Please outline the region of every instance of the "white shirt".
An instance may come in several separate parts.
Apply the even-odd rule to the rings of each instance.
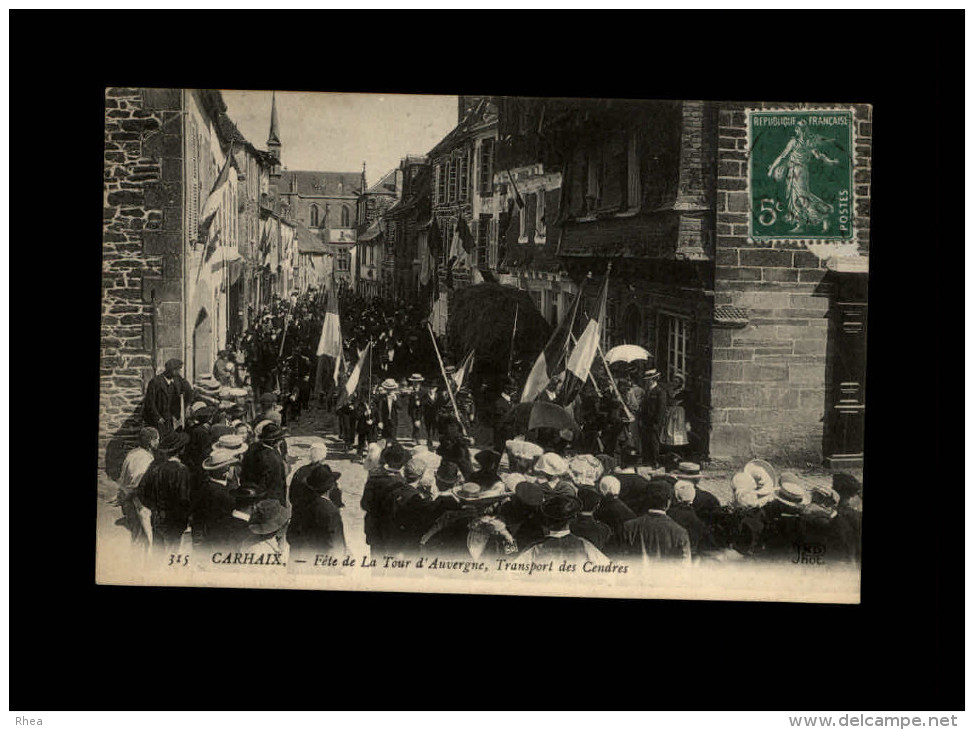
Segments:
[[[132,491],[138,487],[141,480],[153,460],[153,456],[151,452],[141,447],[137,447],[127,454],[121,468],[121,472],[119,480],[119,487],[123,492],[127,493]]]

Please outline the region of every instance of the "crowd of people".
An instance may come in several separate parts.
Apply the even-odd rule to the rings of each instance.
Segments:
[[[339,300],[348,351],[357,355],[368,341],[382,354],[351,396],[332,401],[344,458],[358,456],[368,474],[359,506],[364,513],[364,536],[374,555],[429,553],[475,558],[515,556],[537,562],[561,558],[603,566],[633,560],[681,562],[802,559],[804,555],[827,555],[829,561],[858,561],[861,486],[851,475],[835,474],[831,487],[811,486],[760,461],[733,475],[733,499],[726,505],[702,487],[682,375],[664,382],[655,368],[623,367],[611,379],[608,366],[591,379],[572,408],[576,428],[532,427],[517,402],[522,385],[508,376],[497,393],[481,391],[475,400],[470,382],[418,343],[431,341],[417,311],[378,300],[367,302],[346,291]],[[182,363],[173,359],[147,386],[140,446],[128,454],[121,472],[118,501],[136,543],[166,553],[177,551],[188,529],[195,549],[242,549],[254,544],[264,554],[338,554],[346,548],[340,475],[327,464],[328,450],[323,441],[311,448],[306,464],[292,473],[287,444],[287,421],[309,405],[312,395],[314,353],[321,328],[321,302],[314,291],[290,301],[275,300],[235,347],[219,353],[212,372],[190,384],[181,375]],[[537,400],[558,403],[561,381],[555,377]]]

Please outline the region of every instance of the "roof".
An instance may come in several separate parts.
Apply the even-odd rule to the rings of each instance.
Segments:
[[[747,312],[744,308],[727,305],[720,305],[714,307],[714,315],[713,320],[715,325],[727,327],[744,327],[748,325],[749,321]]]
[[[362,242],[366,242],[374,240],[381,234],[382,230],[381,223],[382,223],[381,219],[378,219],[369,226],[367,230],[358,236],[358,241]]]
[[[352,172],[339,172],[283,170],[278,187],[280,194],[296,193],[302,196],[349,196],[358,195],[361,191],[362,171]]]
[[[272,100],[271,123],[268,140],[267,139],[268,144],[280,144],[280,140],[278,120],[276,105],[276,94],[272,92]]]
[[[320,254],[327,253],[328,250],[324,243],[304,225],[299,223],[295,224],[296,230],[295,234],[298,244],[298,249],[299,253],[305,253]]]
[[[463,139],[465,134],[469,133],[474,127],[498,122],[497,105],[486,98],[480,101],[451,132],[449,132],[426,156],[431,159],[450,150]]]
[[[366,190],[366,194],[396,194],[397,190],[396,180],[398,169],[396,168],[391,170],[376,183]]]

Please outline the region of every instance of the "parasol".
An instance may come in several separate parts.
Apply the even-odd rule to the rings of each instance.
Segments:
[[[570,430],[577,433],[578,428],[572,416],[565,408],[549,402],[541,401],[521,403],[514,407],[509,418],[513,420],[515,431],[521,433],[539,428],[549,428],[557,430]]]
[[[618,362],[629,363],[641,360],[648,360],[653,356],[645,349],[636,345],[623,344],[612,348],[605,354],[605,361],[609,364],[613,364]]]

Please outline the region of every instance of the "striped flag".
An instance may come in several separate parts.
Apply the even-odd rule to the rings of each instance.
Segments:
[[[588,377],[593,362],[598,350],[604,316],[607,294],[607,288],[609,276],[606,274],[600,291],[595,318],[591,318],[568,359],[566,370],[566,378],[558,399],[559,403],[564,406],[570,405],[576,399]]]
[[[454,382],[456,383],[457,391],[461,388],[472,370],[475,350],[471,350],[460,367],[453,375]]]
[[[337,301],[337,289],[333,286],[327,295],[328,299],[322,326],[322,330],[316,354],[318,358],[318,364],[316,378],[316,393],[324,390],[324,376],[326,365],[324,358],[329,357],[333,359],[332,383],[338,383],[338,374],[342,353],[342,340]]]
[[[549,339],[548,343],[538,357],[525,383],[521,398],[521,403],[534,401],[537,396],[542,393],[551,379],[562,370],[568,350],[571,335],[581,300],[581,291],[580,289],[568,314]]]
[[[360,353],[357,361],[340,392],[337,408],[343,406],[357,390],[363,368],[367,358],[370,357],[372,344],[371,340]]]
[[[200,226],[201,230],[208,230],[212,221],[222,204],[226,192],[230,184],[230,176],[229,172],[232,158],[232,150],[228,153],[224,165],[215,182],[200,214]]]

